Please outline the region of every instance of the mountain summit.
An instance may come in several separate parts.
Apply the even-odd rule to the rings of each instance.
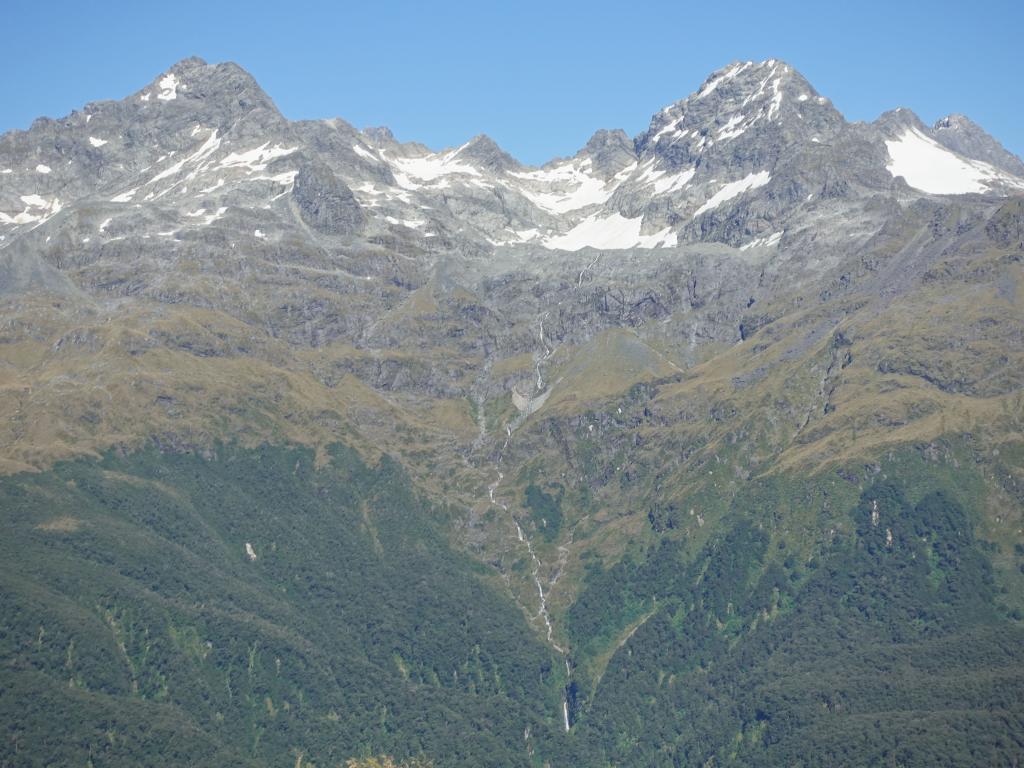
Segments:
[[[185,59],[125,101],[98,103],[59,121],[40,120],[30,131],[7,133],[0,144],[0,163],[7,178],[0,194],[0,222],[5,240],[16,240],[59,212],[79,204],[108,206],[112,223],[145,216],[177,221],[174,232],[207,219],[189,213],[265,204],[274,212],[261,231],[285,231],[291,226],[285,205],[296,173],[310,164],[328,170],[371,215],[359,218],[359,231],[371,239],[389,232],[428,247],[430,238],[457,237],[478,248],[539,247],[551,250],[660,248],[713,240],[739,248],[775,232],[796,233],[821,197],[894,195],[896,177],[921,194],[1005,194],[1024,189],[1021,163],[965,118],[950,118],[932,130],[905,111],[870,126],[850,125],[800,74],[781,61],[737,62],[711,75],[696,93],[655,113],[649,129],[631,143],[619,132],[599,132],[577,156],[535,169],[525,168],[484,135],[458,148],[436,152],[416,144],[399,144],[386,132],[339,130],[340,121],[289,123],[250,76],[234,64],[209,65],[199,59]]]
[[[937,121],[933,127],[934,135],[946,147],[968,158],[986,162],[1006,172],[1019,177],[1024,176],[1024,163],[1021,159],[1009,152],[982,128],[962,114],[952,114]]]

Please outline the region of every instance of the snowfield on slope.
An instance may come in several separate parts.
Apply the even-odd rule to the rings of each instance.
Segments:
[[[956,194],[985,193],[993,182],[1002,182],[1024,189],[1024,181],[1002,173],[987,163],[964,158],[947,149],[915,128],[908,128],[898,139],[885,142],[891,162],[885,167],[894,178],[902,176],[911,187],[932,194]]]
[[[586,247],[614,249],[669,247],[676,247],[678,237],[668,228],[651,235],[640,235],[643,217],[628,219],[617,212],[607,216],[595,214],[584,219],[566,234],[545,239],[542,244],[546,249],[576,251]]]
[[[750,174],[742,179],[726,184],[694,212],[693,219],[708,211],[717,208],[720,204],[734,198],[747,191],[766,185],[770,180],[770,175],[768,171],[763,171],[756,173]]]

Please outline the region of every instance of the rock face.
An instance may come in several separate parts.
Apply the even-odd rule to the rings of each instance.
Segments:
[[[485,135],[480,135],[473,138],[462,147],[459,153],[460,159],[469,163],[475,167],[493,173],[499,173],[518,170],[522,167],[514,158],[503,150],[489,137]]]
[[[944,146],[965,157],[986,162],[1010,174],[1024,177],[1024,162],[1004,148],[982,128],[962,114],[952,114],[937,121],[933,127],[933,135]]]
[[[6,242],[29,234],[54,217],[72,219],[86,209],[111,222],[88,243],[110,241],[115,230],[144,231],[140,218],[159,227],[149,237],[199,237],[221,219],[244,219],[241,210],[267,209],[260,232],[282,234],[302,222],[324,235],[399,238],[431,251],[440,243],[456,250],[505,248],[558,250],[651,248],[670,249],[683,244],[718,242],[736,247],[802,250],[800,231],[816,220],[829,200],[856,201],[933,194],[1011,194],[1024,188],[1024,165],[965,117],[950,116],[930,130],[905,109],[890,113],[870,125],[851,125],[798,73],[781,61],[735,63],[711,75],[696,93],[657,112],[648,130],[632,141],[621,131],[598,131],[576,156],[535,169],[522,166],[486,136],[478,136],[458,148],[434,152],[416,143],[399,144],[387,129],[356,130],[340,119],[289,123],[249,75],[234,64],[211,65],[189,58],[125,101],[92,104],[62,120],[39,119],[28,132],[12,132],[0,138],[0,234]],[[882,219],[847,213],[826,232],[836,248]],[[290,221],[289,198],[296,202],[300,222]]]
[[[635,164],[637,159],[635,145],[621,129],[613,130],[602,129],[597,131],[577,154],[577,158],[591,158],[593,165],[593,169],[607,181],[622,173]]]
[[[307,163],[301,167],[295,178],[292,196],[296,203],[302,220],[318,232],[335,235],[349,235],[359,230],[365,221],[359,204],[349,188],[334,175],[330,168],[323,164]]]

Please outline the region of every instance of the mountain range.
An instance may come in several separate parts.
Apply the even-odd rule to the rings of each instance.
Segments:
[[[243,68],[186,58],[136,93],[0,136],[0,497],[3,526],[0,707],[9,726],[4,765],[332,765],[384,755],[441,765],[1017,765],[1024,756],[1024,163],[963,114],[927,124],[900,108],[871,123],[850,122],[785,61],[735,62],[711,74],[696,92],[659,110],[638,137],[602,128],[574,156],[527,167],[484,135],[440,152],[340,120],[289,121]]]

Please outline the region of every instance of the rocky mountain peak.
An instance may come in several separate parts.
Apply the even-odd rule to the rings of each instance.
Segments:
[[[376,243],[394,237],[428,250],[456,245],[470,252],[506,246],[552,250],[663,248],[714,242],[741,248],[796,248],[799,228],[814,217],[818,201],[892,194],[897,177],[922,194],[1004,194],[1024,189],[1024,168],[1016,172],[1018,161],[969,120],[955,114],[930,130],[909,110],[894,110],[871,124],[850,124],[794,69],[782,61],[736,62],[713,73],[694,94],[655,113],[649,130],[632,142],[622,130],[598,130],[575,156],[552,161],[541,168],[525,168],[486,135],[478,135],[461,146],[435,151],[421,144],[400,141],[384,126],[357,131],[341,119],[288,122],[251,76],[235,63],[212,64],[190,57],[162,72],[145,88],[121,101],[99,102],[59,120],[41,120],[29,131],[14,131],[0,137],[0,243],[49,235],[63,227],[71,238],[58,247],[91,250],[128,248],[125,231],[162,243],[170,253],[191,237],[244,237],[266,245],[299,229],[302,237],[361,238]],[[860,232],[875,224],[851,222]]]
[[[168,71],[177,74],[189,74],[206,67],[210,66],[206,60],[198,56],[193,55],[180,60],[170,67]],[[243,68],[232,62],[224,62],[224,66],[232,66],[244,72]]]
[[[637,147],[641,154],[654,152],[667,155],[671,164],[690,164],[712,147],[735,142],[744,136],[743,142],[756,141],[763,145],[770,142],[780,148],[785,144],[822,140],[841,129],[846,122],[828,99],[818,94],[806,79],[785,62],[771,59],[761,62],[736,62],[713,73],[694,94],[663,109],[652,117],[649,130],[637,138]]]
[[[105,173],[117,171],[117,165],[108,162],[117,155],[126,168],[141,168],[171,159],[175,154],[195,152],[209,137],[226,147],[258,145],[266,141],[288,142],[292,126],[280,113],[272,100],[248,72],[235,63],[208,64],[196,56],[178,62],[152,80],[150,84],[123,100],[93,103],[63,127],[61,139],[89,147],[87,152],[71,151],[67,172],[71,174],[79,163],[83,163],[89,173],[92,165],[99,164]]]
[[[479,134],[458,149],[455,154],[463,161],[469,162],[477,167],[493,171],[499,171],[514,170],[520,168],[521,164],[505,151],[487,135]]]
[[[998,141],[965,115],[954,113],[940,119],[933,125],[933,136],[946,147],[966,157],[988,163],[1000,169],[1018,176],[1024,176],[1024,163],[1020,158],[1006,150]]]
[[[367,140],[373,145],[378,147],[392,145],[398,143],[392,131],[387,126],[376,126],[374,127],[368,127],[363,129],[362,133]]]
[[[257,107],[276,109],[272,101],[250,73],[234,62],[209,64],[199,57],[190,57],[176,63],[136,94],[137,101],[143,104],[154,106],[162,103],[180,108],[195,106],[195,101],[217,102],[227,106],[237,106],[250,109]]]
[[[903,107],[898,107],[881,114],[873,124],[877,128],[888,134],[896,134],[908,129],[914,129],[927,134],[929,130],[925,124],[913,110]]]
[[[933,128],[936,130],[950,130],[954,132],[974,132],[982,130],[978,125],[965,115],[958,113],[953,113],[935,121]]]
[[[634,143],[623,130],[619,129],[610,130],[606,129],[599,129],[591,137],[586,144],[577,154],[576,158],[590,158],[594,171],[605,178],[614,176],[630,165],[636,162],[636,156]]]

